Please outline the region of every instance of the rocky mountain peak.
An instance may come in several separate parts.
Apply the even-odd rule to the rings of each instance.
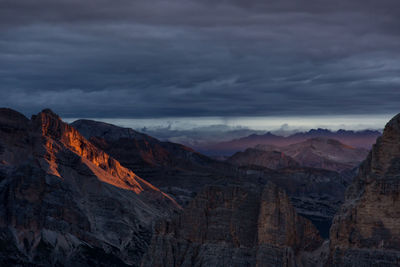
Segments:
[[[66,131],[70,130],[67,124],[63,122],[62,121],[60,117],[49,109],[44,109],[44,110],[37,114],[38,115],[33,115],[31,119],[33,129],[38,131],[44,136],[52,137],[57,139],[61,137],[65,131]]]
[[[383,177],[394,163],[399,161],[400,155],[400,113],[387,123],[383,132],[382,136],[377,139],[377,143],[374,145],[366,163],[370,167],[363,171],[366,171],[370,173],[369,177]]]
[[[292,247],[295,251],[302,250],[312,250],[317,248],[321,243],[321,239],[316,229],[311,222],[298,215],[292,205],[285,191],[274,184],[270,182],[268,182],[263,191],[261,197],[261,201],[260,212],[258,222],[259,227],[258,234],[258,240],[260,244],[271,244],[278,247]]]
[[[17,112],[3,108],[0,112],[0,200],[0,247],[4,248],[3,244],[7,244],[7,253],[0,249],[0,266],[74,266],[121,266],[130,265],[137,266],[150,241],[152,224],[155,220],[173,213],[180,208],[172,198],[124,167],[116,160],[84,138],[78,131],[64,122],[50,110],[45,110],[34,116],[29,120]],[[22,128],[14,128],[19,125],[26,125]]]

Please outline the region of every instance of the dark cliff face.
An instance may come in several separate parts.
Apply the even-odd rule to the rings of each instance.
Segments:
[[[377,141],[365,162],[361,166],[358,174],[346,194],[346,200],[337,216],[331,229],[331,257],[334,266],[354,266],[358,264],[365,266],[400,266],[400,260],[400,113],[386,125],[382,136]]]
[[[232,176],[235,172],[233,167],[225,163],[219,162],[194,151],[190,148],[179,144],[168,142],[163,142],[151,137],[128,128],[124,128],[113,125],[95,121],[87,120],[79,120],[70,124],[80,132],[81,132],[95,145],[118,160],[123,166],[135,171],[139,176],[144,177],[150,182],[159,188],[173,196],[180,204],[185,205],[205,185],[227,176]]]
[[[302,256],[302,252],[310,252],[321,246],[322,240],[311,222],[297,215],[284,191],[269,182],[264,189],[253,185],[244,186],[242,185],[208,186],[185,208],[181,215],[171,220],[159,223],[148,252],[141,266],[273,266],[294,266],[302,264],[308,260]]]
[[[34,264],[43,266],[54,265],[79,266],[96,265],[100,266],[127,265],[137,265],[147,248],[151,235],[151,226],[154,220],[172,213],[180,207],[168,196],[129,170],[121,166],[120,163],[90,143],[73,128],[62,122],[58,116],[48,109],[29,119],[14,111],[2,109],[0,115],[0,265],[5,266]]]
[[[301,167],[295,167],[273,170],[262,168],[255,166],[246,166],[239,169],[240,179],[257,184],[260,182],[264,184],[269,180],[284,189],[290,198],[291,202],[298,213],[312,221],[325,239],[329,238],[329,231],[334,216],[343,202],[346,188],[352,179],[352,175],[346,176],[342,174],[332,171],[320,169]]]

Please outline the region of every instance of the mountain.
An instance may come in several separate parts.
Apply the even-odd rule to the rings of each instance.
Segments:
[[[90,142],[116,159],[124,166],[136,172],[139,176],[146,177],[147,180],[162,190],[175,198],[180,204],[185,205],[204,185],[212,183],[216,180],[229,176],[234,175],[235,171],[233,167],[228,164],[215,160],[196,152],[192,149],[182,145],[170,142],[163,142],[129,128],[125,128],[101,122],[89,120],[78,120],[70,124],[86,137]]]
[[[318,248],[322,244],[322,240],[313,225],[306,219],[297,214],[284,191],[273,184],[269,183],[263,187],[240,184],[216,185],[206,187],[183,211],[179,216],[158,224],[148,252],[144,258],[142,267],[207,266],[218,266],[222,267],[239,266],[296,266],[300,263],[309,261],[308,255]]]
[[[270,155],[277,160],[271,164],[269,156],[264,160],[268,167],[289,167],[276,171],[259,167],[258,171],[256,166],[244,166],[240,168],[208,158],[182,145],[168,142],[163,142],[134,130],[100,122],[87,120],[79,120],[71,124],[100,149],[105,151],[121,162],[122,165],[134,170],[138,174],[146,179],[159,188],[175,197],[178,202],[184,206],[188,204],[197,193],[205,186],[228,179],[229,183],[233,181],[244,182],[261,180],[265,183],[270,180],[276,183],[287,191],[298,212],[310,219],[317,226],[324,238],[328,237],[329,228],[333,217],[343,200],[345,189],[351,179],[336,172],[300,167],[289,156],[282,159],[282,152],[268,152],[255,150],[259,153]]]
[[[358,174],[347,191],[345,202],[336,216],[331,231],[330,256],[331,266],[400,266],[400,114],[392,119],[385,127],[383,134],[377,141],[365,162],[361,166]]]
[[[292,200],[295,193],[303,197],[315,198],[316,194],[310,192],[310,188],[322,194],[336,196],[337,187],[327,183],[327,175],[311,176],[306,181],[298,168],[291,168],[272,170],[258,166],[246,166],[239,168],[241,178],[235,181],[229,180],[208,186],[176,217],[162,221],[158,224],[149,249],[142,262],[142,266],[371,266],[400,266],[400,114],[399,114],[389,122],[366,159],[361,165],[357,175],[347,190],[345,200],[334,219],[330,232],[330,242],[323,242],[312,225],[296,213],[305,203],[300,204],[299,209],[295,208],[296,203]],[[279,183],[291,197],[273,183]]]
[[[242,152],[236,152],[233,156],[229,157],[226,161],[232,164],[240,166],[255,165],[264,167],[272,169],[278,169],[288,167],[295,167],[299,166],[299,163],[291,157],[284,154],[284,153],[276,151],[265,151],[258,149],[249,148]]]
[[[304,133],[297,133],[286,137],[275,135],[269,132],[263,135],[252,134],[246,137],[218,143],[201,146],[196,149],[208,155],[231,155],[239,151],[242,151],[248,148],[254,147],[257,145],[262,145],[285,146],[305,141],[310,138],[325,137],[323,138],[335,139],[345,144],[358,148],[370,149],[375,142],[377,137],[378,137],[382,134],[378,131],[367,130],[361,131],[350,131],[344,130],[332,131],[325,129],[313,129]]]
[[[226,160],[230,163],[236,164],[242,172],[239,176],[246,177],[250,177],[254,179],[260,179],[269,180],[286,190],[298,213],[311,220],[318,229],[324,238],[329,238],[329,230],[334,216],[339,209],[344,200],[344,192],[354,176],[358,166],[368,153],[367,149],[355,148],[343,144],[336,140],[323,138],[313,138],[303,142],[283,147],[278,147],[271,145],[259,145],[255,148],[247,149],[243,152],[238,152]]]
[[[317,137],[319,138],[312,138],[302,142],[282,147],[278,147],[269,145],[257,145],[256,149],[268,151],[278,151],[286,155],[291,157],[302,166],[326,169],[336,171],[342,171],[352,169],[356,167],[365,159],[368,154],[368,150],[363,148],[357,148],[341,143],[339,140]]]
[[[152,225],[155,220],[168,216],[178,211],[180,207],[172,198],[124,167],[116,160],[89,142],[75,129],[62,121],[58,116],[48,109],[28,119],[18,112],[8,109],[0,109],[0,266],[7,266],[137,266],[150,241],[152,233]]]
[[[133,130],[93,121],[81,120],[68,125],[50,110],[46,109],[29,119],[14,110],[2,108],[0,112],[0,266],[258,266],[400,266],[400,113],[390,121],[359,168],[337,171],[301,166],[311,162],[313,166],[329,168],[357,164],[365,151],[326,137],[313,138],[285,146],[263,145],[238,153],[233,163],[216,161],[180,144],[164,142]],[[157,184],[174,193],[173,197],[159,189]]]

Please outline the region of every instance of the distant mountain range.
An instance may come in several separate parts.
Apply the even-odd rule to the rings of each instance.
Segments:
[[[218,143],[201,146],[196,148],[199,151],[205,154],[213,156],[230,156],[236,152],[260,145],[287,146],[296,143],[302,142],[308,139],[320,137],[335,139],[345,144],[358,148],[370,149],[372,145],[381,134],[381,132],[376,130],[351,131],[345,130],[331,131],[327,129],[322,129],[313,129],[307,132],[296,133],[286,137],[273,134],[269,132],[263,135],[253,134],[246,137]]]
[[[253,148],[249,148],[242,152],[236,152],[233,156],[229,157],[227,161],[240,166],[249,165],[257,165],[269,168],[276,169],[285,167],[298,166],[318,168],[342,172],[340,171],[350,170],[356,167],[365,159],[368,154],[368,150],[364,148],[356,148],[342,143],[334,139],[318,137],[319,138],[312,138],[302,142],[286,146],[262,145],[258,145]]]

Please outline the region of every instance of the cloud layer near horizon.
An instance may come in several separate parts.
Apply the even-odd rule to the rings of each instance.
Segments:
[[[400,87],[400,2],[396,0],[339,0],[283,1],[239,0],[212,1],[204,0],[149,0],[145,1],[123,0],[35,0],[2,0],[0,4],[0,105],[14,108],[28,114],[34,113],[45,107],[50,107],[64,117],[132,117],[137,118],[187,116],[271,116],[353,114],[392,114],[399,112]]]

